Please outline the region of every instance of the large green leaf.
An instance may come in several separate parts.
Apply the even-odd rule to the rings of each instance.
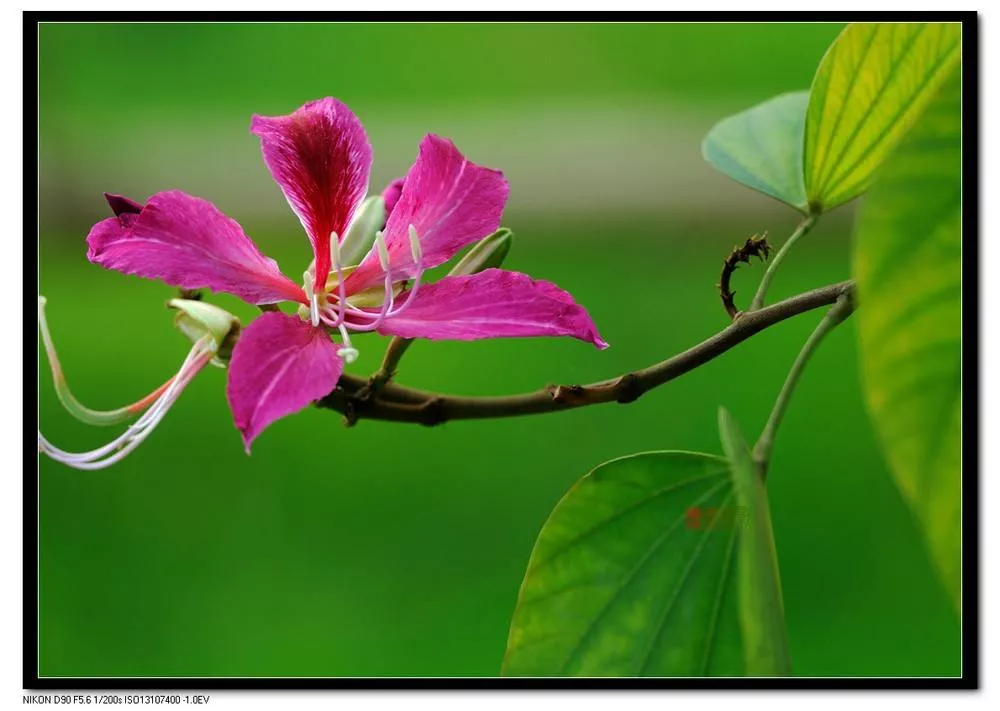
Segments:
[[[885,166],[862,211],[855,238],[853,270],[858,283],[860,308],[858,318],[862,374],[867,403],[898,484],[923,526],[933,558],[956,605],[960,607],[961,571],[961,306],[962,292],[961,269],[961,100],[960,71],[944,87],[907,140]]]
[[[803,91],[780,95],[743,112],[723,119],[711,129],[703,141],[702,150],[704,158],[718,170],[737,181],[784,202],[801,211],[806,210],[806,199],[802,173],[803,155],[803,134],[809,92]]]
[[[739,537],[739,569],[738,585],[740,605],[740,618],[747,674],[754,676],[770,676],[791,674],[791,667],[779,574],[768,503],[763,481],[753,460],[750,449],[732,417],[724,408],[719,411],[720,434],[724,450],[730,464],[737,501],[753,524],[742,531]]]
[[[752,527],[738,504],[728,461],[716,456],[684,452],[656,452],[627,456],[601,465],[577,483],[556,506],[535,544],[513,618],[502,673],[511,676],[730,676],[767,672],[744,658],[740,613],[738,558],[742,533]]]
[[[846,28],[824,56],[811,88],[805,131],[805,190],[812,212],[828,210],[857,196],[867,189],[876,170],[915,122],[943,83],[959,63],[961,54],[961,25],[957,23],[854,23]]]

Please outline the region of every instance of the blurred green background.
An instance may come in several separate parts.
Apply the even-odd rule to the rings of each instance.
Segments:
[[[248,132],[250,114],[286,114],[308,100],[331,94],[347,102],[365,123],[376,154],[373,190],[405,172],[425,131],[449,136],[473,160],[505,171],[513,188],[505,222],[517,235],[507,266],[558,282],[587,307],[612,347],[603,353],[571,339],[415,344],[402,363],[401,383],[463,394],[511,394],[554,382],[587,382],[650,364],[699,341],[727,324],[714,287],[724,255],[751,233],[767,229],[779,243],[796,224],[791,211],[714,173],[700,158],[700,139],[716,120],[777,93],[805,88],[839,24],[477,25],[449,24],[45,24],[40,27],[40,279],[62,364],[78,397],[92,407],[115,407],[147,393],[175,370],[189,347],[163,307],[169,287],[101,269],[85,260],[88,227],[108,214],[102,190],[142,199],[160,189],[179,188],[214,201],[294,277],[309,264],[308,242],[260,159],[258,143]],[[638,451],[675,448],[719,453],[716,411],[724,403],[750,435],[762,427],[787,368],[820,315],[814,312],[780,325],[629,406],[608,405],[541,417],[449,424],[434,429],[364,421],[347,430],[335,413],[312,409],[274,424],[245,456],[224,398],[224,371],[211,369],[197,378],[159,429],[123,465],[88,474],[43,459],[40,468],[40,675],[125,676],[496,675],[518,589],[535,536],[555,503],[572,483],[603,460]],[[794,665],[801,675],[952,675],[960,673],[960,627],[873,438],[859,392],[853,325],[837,331],[815,356],[797,392],[777,443],[769,485]],[[847,277],[851,207],[827,217],[787,260],[771,291],[774,299]],[[49,380],[40,383],[40,427],[58,447],[89,449],[114,435],[78,424],[60,409]],[[365,374],[378,365],[384,343],[366,335],[352,373]],[[738,302],[745,303],[762,271],[757,263],[737,273]],[[211,297],[249,321],[256,311],[229,296]]]

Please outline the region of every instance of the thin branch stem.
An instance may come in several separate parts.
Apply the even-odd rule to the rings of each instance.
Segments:
[[[855,308],[855,300],[852,293],[846,292],[839,296],[836,302],[813,331],[800,351],[787,376],[767,422],[754,448],[754,459],[763,480],[766,476],[776,432],[786,411],[792,394],[809,359],[826,335],[851,315]]]
[[[630,403],[646,392],[662,385],[719,356],[750,337],[790,317],[835,303],[840,296],[853,290],[853,282],[846,281],[804,293],[758,311],[744,313],[726,328],[699,344],[673,357],[640,370],[588,385],[551,385],[531,393],[494,397],[465,397],[418,390],[387,381],[376,399],[359,397],[370,381],[354,376],[343,376],[333,392],[319,401],[318,406],[341,412],[350,426],[361,418],[414,423],[432,426],[451,420],[496,418],[546,413],[608,402]]]
[[[356,398],[363,400],[371,400],[377,397],[384,387],[396,374],[399,362],[413,341],[413,339],[406,339],[395,335],[388,345],[379,369],[370,377],[365,387],[357,393]]]
[[[400,360],[414,340],[408,339],[397,336],[394,336],[387,347],[382,363],[375,376],[382,376],[386,382],[395,376]]]
[[[750,311],[758,310],[763,306],[767,291],[779,266],[787,254],[798,240],[810,231],[817,219],[817,215],[809,214],[801,221],[794,232],[778,251],[769,264],[762,278],[757,291],[748,309]]]

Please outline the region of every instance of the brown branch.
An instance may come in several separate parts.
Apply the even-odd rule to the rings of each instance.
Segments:
[[[843,294],[853,292],[853,282],[845,281],[801,294],[765,308],[743,313],[725,329],[686,351],[649,367],[590,385],[551,385],[534,392],[510,396],[482,397],[455,396],[409,388],[392,382],[386,383],[376,399],[360,399],[358,395],[368,383],[367,379],[344,375],[333,392],[319,401],[316,405],[344,413],[346,424],[351,425],[362,418],[414,423],[432,426],[451,420],[498,418],[545,413],[610,402],[626,403],[633,402],[646,392],[670,381],[717,357],[757,333],[790,317],[834,303]]]

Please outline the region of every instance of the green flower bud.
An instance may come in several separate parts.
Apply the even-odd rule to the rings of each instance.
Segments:
[[[176,327],[193,342],[197,342],[206,335],[211,337],[216,355],[212,362],[222,368],[230,358],[241,327],[239,319],[223,309],[203,301],[180,299],[170,299],[168,306],[178,311],[175,321]]]
[[[455,276],[474,274],[490,268],[500,268],[512,245],[513,235],[512,231],[506,228],[500,228],[495,232],[479,241],[450,271],[448,275]]]
[[[363,201],[358,209],[355,217],[340,243],[340,257],[343,265],[354,265],[360,262],[370,249],[375,241],[376,232],[382,229],[385,222],[385,202],[381,196],[372,196]]]

